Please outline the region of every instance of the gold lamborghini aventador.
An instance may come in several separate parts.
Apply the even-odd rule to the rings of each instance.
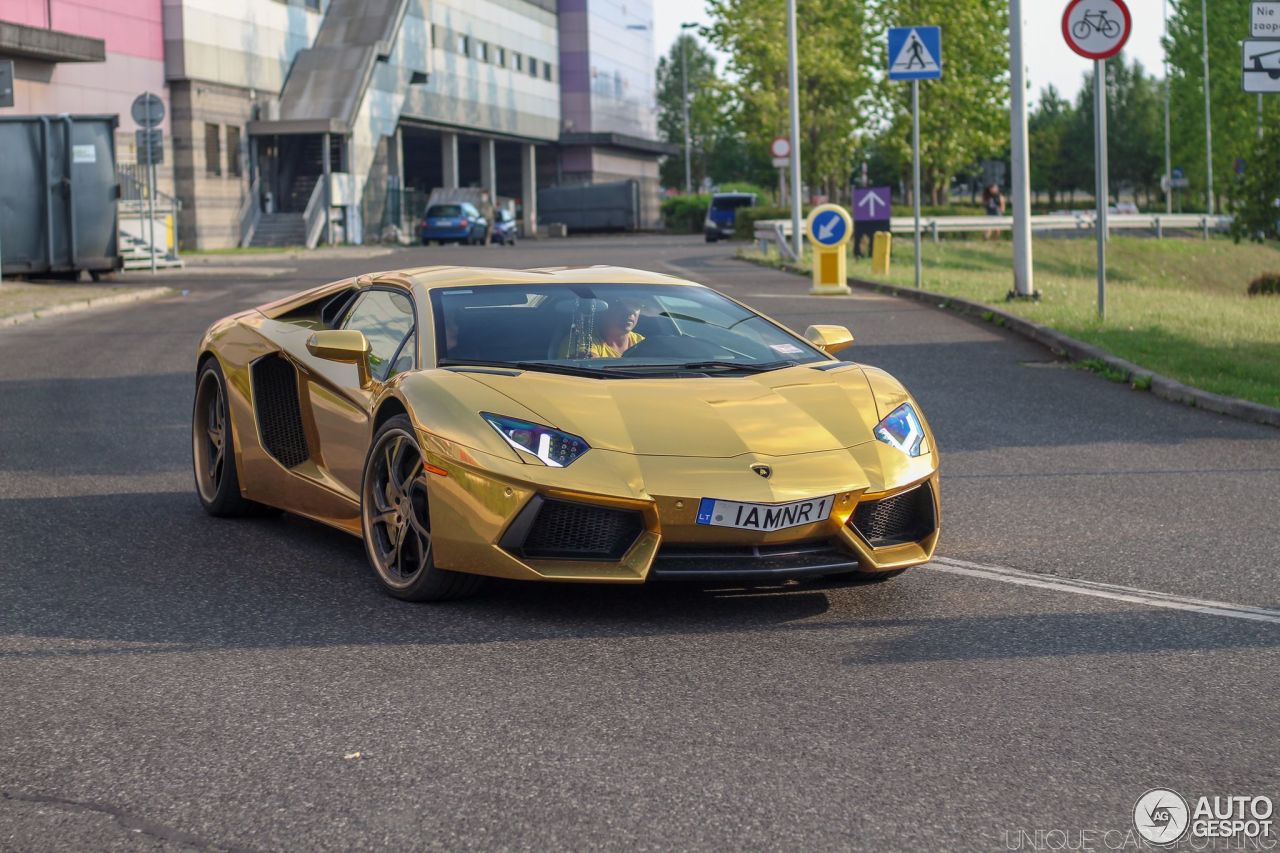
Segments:
[[[939,532],[937,448],[922,412],[899,382],[881,370],[837,358],[854,340],[843,326],[810,326],[802,337],[706,286],[656,273],[600,266],[522,270],[435,267],[380,273],[336,282],[218,321],[199,342],[192,450],[199,499],[215,517],[287,510],[363,537],[370,565],[389,594],[409,600],[438,600],[471,594],[487,576],[528,580],[635,583],[664,578],[747,586],[809,576],[880,580],[931,558]]]

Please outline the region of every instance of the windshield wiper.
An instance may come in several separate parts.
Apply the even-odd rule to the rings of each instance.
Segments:
[[[761,363],[746,363],[713,360],[709,361],[670,364],[616,364],[606,365],[603,369],[613,371],[627,371],[643,369],[651,370],[682,371],[736,370],[753,373],[765,372],[796,364],[791,361],[780,361]]]
[[[514,362],[459,359],[442,359],[437,363],[442,367],[462,367],[473,366],[547,372],[566,375],[598,377],[611,377],[615,375],[603,369],[589,367],[533,361],[518,361]]]

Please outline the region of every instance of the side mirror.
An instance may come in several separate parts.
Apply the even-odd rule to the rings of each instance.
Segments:
[[[370,369],[371,346],[361,330],[322,330],[312,334],[306,342],[307,350],[317,358],[342,363],[354,364],[357,369],[360,386],[364,388],[372,384]]]
[[[811,325],[806,329],[804,336],[810,343],[828,354],[833,355],[853,345],[854,337],[846,327],[837,325]]]

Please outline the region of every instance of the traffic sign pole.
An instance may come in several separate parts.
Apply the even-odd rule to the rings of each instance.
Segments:
[[[919,113],[919,81],[914,78],[911,82],[912,114],[913,181],[914,250],[915,286],[918,289],[922,287],[921,237],[921,206],[920,202],[921,182]]]
[[[148,190],[148,224],[149,242],[150,268],[152,275],[156,274],[157,266],[156,262],[154,206],[156,173],[153,158],[153,148],[150,137],[150,131],[148,131],[147,158]]]
[[[1069,47],[1078,54],[1094,61],[1095,158],[1095,225],[1097,244],[1097,307],[1099,318],[1106,320],[1105,291],[1106,281],[1105,250],[1108,228],[1108,206],[1109,196],[1106,101],[1106,60],[1120,52],[1127,41],[1132,28],[1132,19],[1124,0],[1070,0],[1062,17],[1062,33]]]
[[[1098,318],[1105,320],[1105,289],[1106,281],[1105,248],[1106,244],[1109,188],[1107,152],[1106,81],[1106,60],[1095,60],[1094,88],[1095,92],[1095,151],[1096,179],[1097,299]]]

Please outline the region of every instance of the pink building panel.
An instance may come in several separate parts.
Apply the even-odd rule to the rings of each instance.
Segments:
[[[36,27],[46,28],[104,40],[107,52],[163,61],[163,17],[161,0],[47,0],[0,0],[0,20]]]

